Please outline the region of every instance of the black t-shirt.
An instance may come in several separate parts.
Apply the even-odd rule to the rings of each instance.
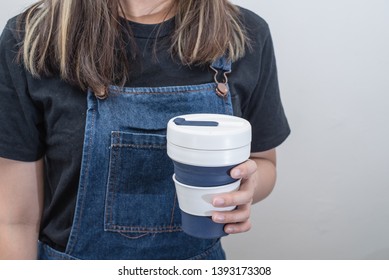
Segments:
[[[35,78],[16,61],[20,36],[16,32],[16,18],[9,20],[0,38],[0,157],[23,161],[35,161],[43,157],[45,161],[45,203],[41,227],[40,239],[53,247],[63,251],[66,246],[72,223],[75,207],[80,170],[86,111],[86,93],[77,88],[66,83],[56,76],[50,77]],[[272,41],[267,23],[257,15],[245,9],[241,9],[243,21],[251,40],[251,48],[244,57],[232,64],[232,73],[228,75],[234,115],[247,119],[252,125],[252,153],[271,149],[282,143],[291,132],[281,103],[277,78],[277,73]],[[138,48],[138,59],[131,62],[132,68],[127,86],[132,87],[155,87],[200,84],[212,82],[214,72],[207,67],[189,66],[180,65],[169,53],[169,37],[174,28],[174,18],[160,25],[146,25],[130,22]],[[157,37],[159,44],[154,44]]]

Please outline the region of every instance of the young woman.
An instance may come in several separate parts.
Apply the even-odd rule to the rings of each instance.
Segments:
[[[0,259],[190,259],[225,259],[219,239],[198,239],[185,234],[180,227],[180,217],[172,180],[173,166],[165,151],[167,121],[174,116],[191,113],[208,113],[231,114],[247,119],[252,125],[252,151],[250,159],[233,169],[230,176],[242,179],[239,191],[215,197],[213,204],[218,207],[237,206],[236,210],[228,212],[215,212],[212,217],[215,222],[226,224],[224,231],[231,234],[244,232],[250,229],[250,205],[265,198],[272,191],[276,178],[276,147],[284,141],[290,132],[280,99],[272,41],[267,24],[258,16],[225,0],[42,0],[7,23],[0,41]],[[217,82],[227,84],[228,77],[228,92],[217,90]],[[158,147],[144,149],[145,145]]]

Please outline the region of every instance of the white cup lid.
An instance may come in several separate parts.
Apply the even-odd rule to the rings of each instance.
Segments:
[[[234,149],[248,145],[251,141],[251,124],[245,119],[233,116],[220,114],[189,114],[175,117],[169,120],[167,128],[167,142],[170,144],[175,145],[189,149],[204,150],[223,150]]]

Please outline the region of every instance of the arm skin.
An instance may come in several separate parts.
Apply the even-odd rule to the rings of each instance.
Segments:
[[[276,180],[276,149],[272,149],[264,152],[252,153],[250,159],[234,168],[231,172],[231,176],[237,179],[242,178],[240,189],[238,191],[225,194],[215,197],[212,204],[216,207],[238,206],[235,210],[227,212],[214,212],[212,218],[216,223],[225,223],[226,225],[224,229],[227,233],[234,234],[248,231],[251,227],[250,216],[251,205],[260,201],[267,197],[273,190]]]
[[[37,259],[37,248],[39,231],[43,202],[43,160],[39,160],[35,162],[23,162],[0,158],[0,259]]]

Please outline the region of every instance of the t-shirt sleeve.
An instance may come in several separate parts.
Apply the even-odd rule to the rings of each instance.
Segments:
[[[17,62],[18,42],[14,35],[15,25],[15,18],[8,22],[1,35],[0,40],[0,137],[0,157],[16,160],[25,161],[35,161],[42,157],[44,153],[44,147],[42,139],[42,117],[36,105],[29,95],[28,86],[25,69],[21,64]]]
[[[243,113],[243,117],[251,120],[252,128],[252,152],[256,152],[265,151],[276,147],[282,143],[290,134],[290,129],[281,100],[277,73],[276,60],[271,36],[269,32],[263,45],[261,55],[259,77],[247,107]]]
[[[250,47],[243,58],[236,65],[237,70],[234,78],[241,87],[233,89],[240,95],[239,101],[240,103],[238,110],[241,110],[240,115],[251,123],[252,127],[252,135],[251,152],[260,152],[272,149],[280,145],[290,135],[290,129],[281,100],[278,79],[275,52],[269,26],[261,17],[246,9],[242,9],[244,20],[250,41]]]

